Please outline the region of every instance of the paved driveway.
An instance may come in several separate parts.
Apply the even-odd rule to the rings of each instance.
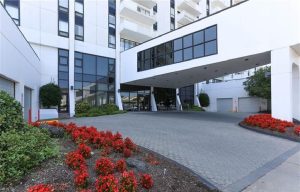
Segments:
[[[274,168],[279,165],[290,156],[300,150],[300,146],[298,143],[258,133],[241,128],[236,124],[249,114],[228,113],[227,114],[202,112],[137,112],[118,115],[89,118],[81,118],[69,120],[81,125],[92,125],[102,130],[120,131],[123,135],[132,137],[137,144],[159,153],[189,168],[200,176],[204,181],[224,191],[240,191]]]

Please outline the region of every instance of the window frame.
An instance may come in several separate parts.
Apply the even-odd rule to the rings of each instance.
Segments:
[[[84,11],[85,6],[84,4],[84,0],[80,1],[81,0],[75,0],[74,4],[75,3],[76,4],[77,3],[81,3],[83,8],[83,13],[77,12],[75,9],[74,18],[74,30],[75,40],[82,41],[84,41],[84,24],[85,24],[84,20],[84,16],[85,10]],[[78,15],[82,15],[83,22],[82,26],[83,32],[82,37],[81,35],[77,35],[76,32],[76,14]]]
[[[69,38],[69,30],[70,32],[69,25],[70,27],[69,22],[70,19],[69,18],[69,0],[67,0],[68,2],[68,8],[67,8],[60,6],[60,0],[56,0],[58,1],[58,36]],[[64,11],[59,8],[67,9],[68,20],[67,24],[68,22],[68,32],[62,31],[60,29],[60,19],[59,15],[60,11]],[[66,33],[66,35],[63,34]]]
[[[6,10],[9,14],[9,15],[14,22],[17,26],[21,26],[21,22],[20,11],[20,4],[21,4],[20,0],[18,0],[18,7],[14,7],[18,9],[18,19],[14,18],[10,15],[9,10],[8,12],[6,8],[7,4],[7,1],[9,0],[4,0],[3,5]],[[16,23],[17,20],[18,23]]]

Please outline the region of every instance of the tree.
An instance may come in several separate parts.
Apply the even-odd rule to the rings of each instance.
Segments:
[[[247,78],[247,80],[243,83],[245,87],[244,89],[248,92],[249,96],[254,96],[266,99],[271,99],[271,78],[266,75],[267,74],[271,72],[271,68],[270,66],[266,66],[268,67],[261,68],[255,72],[256,73],[252,76]]]
[[[40,89],[40,100],[42,105],[48,108],[50,108],[52,106],[58,106],[60,103],[62,97],[61,95],[61,91],[59,87],[53,83],[48,83],[50,84],[43,85]]]

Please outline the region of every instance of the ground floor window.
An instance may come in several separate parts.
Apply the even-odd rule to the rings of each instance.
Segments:
[[[75,56],[74,67],[75,71],[74,75],[75,83],[74,81],[75,97],[75,102],[86,101],[93,106],[100,106],[104,104],[111,103],[115,103],[115,59],[106,57],[98,56],[77,52],[75,52]]]
[[[154,95],[156,100],[157,108],[159,111],[170,110],[176,110],[176,89],[166,88],[154,88]]]
[[[194,105],[194,85],[192,85],[190,86],[184,87],[179,89],[179,94],[182,106],[184,107],[188,105]]]

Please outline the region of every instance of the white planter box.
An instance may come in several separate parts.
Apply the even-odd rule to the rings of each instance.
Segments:
[[[40,109],[40,120],[53,119],[58,118],[58,113],[57,109]]]

